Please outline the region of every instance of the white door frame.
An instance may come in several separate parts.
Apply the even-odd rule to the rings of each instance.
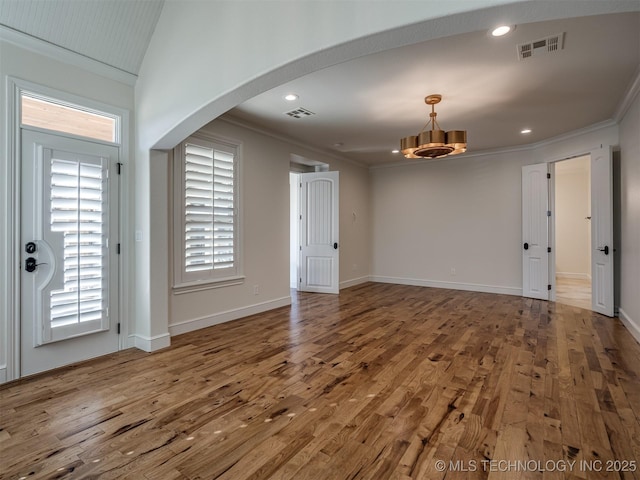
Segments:
[[[550,176],[548,172],[549,166],[546,162],[522,166],[522,295],[526,297],[544,300],[549,300],[549,251],[549,200]]]
[[[586,156],[591,156],[594,151],[601,149],[603,146],[602,144],[582,151],[554,158],[549,160],[551,176],[549,188],[550,188],[550,207],[552,220],[550,223],[550,238],[551,254],[549,257],[549,278],[551,286],[549,301],[556,301],[557,296],[556,285],[556,229],[555,225],[556,211],[555,186],[555,164],[558,162]],[[594,245],[591,245],[590,256],[591,265],[593,265],[593,253]],[[593,235],[593,224],[591,224],[591,229],[589,234]],[[616,305],[614,304],[614,316],[616,312]],[[593,277],[592,280],[592,296],[593,294]],[[615,303],[615,290],[614,292],[614,301]],[[613,249],[615,244],[610,247]],[[614,271],[614,279],[615,277],[615,269]],[[589,188],[592,188],[590,183]],[[591,204],[588,208],[591,209]]]
[[[0,304],[4,303],[4,308],[0,312],[6,320],[6,367],[3,372],[0,358],[0,383],[20,378],[20,322],[21,318],[20,303],[21,232],[22,228],[20,219],[21,205],[21,151],[20,100],[22,91],[27,91],[118,116],[120,123],[119,143],[115,144],[105,143],[118,147],[123,168],[119,205],[121,255],[119,259],[120,280],[119,285],[119,314],[121,329],[119,350],[133,346],[129,338],[130,315],[132,296],[130,291],[133,286],[133,244],[130,240],[134,217],[125,206],[129,205],[132,195],[133,175],[127,175],[130,164],[130,131],[129,110],[124,109],[13,77],[7,77],[6,103],[9,114],[5,152],[7,160],[6,172],[7,190],[6,197],[0,200],[5,201],[6,214],[0,224],[8,234],[4,251],[0,251],[0,255],[4,257],[5,272],[0,272],[5,288],[4,297],[0,298]],[[72,138],[85,139],[83,137],[56,132],[55,134]]]
[[[298,291],[338,294],[340,289],[339,274],[340,241],[339,236],[339,171],[329,171],[327,172],[312,172],[299,175],[300,187],[299,215],[300,221],[299,239],[300,247],[298,267],[299,278]],[[309,210],[315,211],[315,208],[308,209],[308,205],[317,205],[317,203],[311,203],[308,194],[311,185],[317,185],[323,183],[328,184],[330,188],[329,198],[331,205],[324,213],[329,216],[329,228],[324,222],[321,229],[310,229],[308,225],[316,225],[309,221]],[[309,241],[309,234],[315,240]],[[309,263],[309,259],[313,260],[315,264]],[[310,277],[316,283],[309,282]]]
[[[22,270],[21,287],[21,354],[20,373],[22,377],[118,351],[120,346],[118,290],[119,281],[117,244],[120,238],[118,230],[118,188],[121,175],[116,174],[119,161],[117,147],[88,139],[78,140],[51,132],[46,133],[23,126],[22,131],[22,244],[23,267],[29,256],[39,264],[31,273]],[[82,240],[69,240],[65,234],[69,232],[64,211],[57,211],[65,220],[61,225],[54,210],[62,205],[51,197],[55,184],[65,178],[73,178],[65,175],[75,175],[77,180],[75,195],[81,196],[83,182],[95,192],[88,198],[95,200],[94,194],[99,190],[101,211],[98,215],[83,209],[81,201],[75,208],[101,223],[99,242],[89,236],[100,249],[100,264],[99,285],[94,285],[89,299],[83,296],[80,284],[83,280],[82,253],[77,257],[78,290],[72,290],[78,295],[73,301],[67,298],[71,288],[65,270],[68,264],[67,249],[71,244],[80,248]],[[100,315],[90,319],[78,311],[74,324],[53,328],[56,298],[66,306],[89,307],[88,316]],[[27,242],[34,242],[36,248],[33,253],[26,253],[24,247]],[[83,271],[95,282],[95,272]],[[89,177],[80,178],[90,169]],[[74,222],[82,222],[82,215]]]

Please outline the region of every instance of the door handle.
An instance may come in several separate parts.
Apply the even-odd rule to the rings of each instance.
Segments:
[[[600,247],[596,249],[603,252],[604,252],[605,255],[608,255],[609,253],[609,247],[605,245],[604,247]]]
[[[333,248],[337,250],[338,248],[338,244],[339,243],[335,242],[334,241]]]
[[[35,271],[37,266],[37,262],[35,258],[31,257],[30,257],[26,259],[25,264],[25,270],[28,272],[33,272]]]
[[[528,250],[529,249],[529,245],[526,241],[523,246],[525,250]]]
[[[25,270],[28,272],[34,272],[39,265],[47,265],[47,263],[37,263],[36,259],[32,257],[30,257],[25,260]]]

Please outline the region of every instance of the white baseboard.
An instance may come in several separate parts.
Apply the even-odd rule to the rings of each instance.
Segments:
[[[340,282],[339,287],[339,289],[342,289],[354,286],[371,281],[370,276],[366,275],[368,276],[365,276]]]
[[[556,272],[556,277],[564,278],[573,279],[591,280],[591,275],[587,273],[582,273],[562,272]]]
[[[637,342],[640,343],[640,324],[631,319],[622,308],[618,308],[619,317],[622,322],[630,332]]]
[[[476,284],[452,282],[417,279],[397,277],[390,277],[373,275],[369,279],[374,282],[385,283],[390,283],[406,285],[431,287],[434,288],[441,288],[488,293],[504,294],[518,296],[522,296],[522,288],[518,287],[511,287]]]
[[[291,296],[280,298],[236,309],[226,311],[169,325],[169,331],[172,336],[181,334],[223,323],[270,310],[286,306],[291,305]]]
[[[5,364],[4,366],[0,367],[0,384],[6,383],[7,381],[7,369]]]
[[[159,335],[152,337],[147,337],[142,335],[136,334],[130,336],[130,340],[133,336],[133,346],[139,349],[143,350],[147,352],[153,352],[170,346],[170,336],[168,332],[164,334]]]

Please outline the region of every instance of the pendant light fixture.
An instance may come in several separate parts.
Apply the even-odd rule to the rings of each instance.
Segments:
[[[418,135],[405,137],[401,139],[401,151],[406,158],[438,158],[465,152],[467,147],[466,134],[466,130],[453,130],[445,132],[440,127],[436,120],[435,105],[442,101],[442,96],[438,94],[435,94],[425,97],[425,103],[432,106],[429,120],[423,129]],[[430,130],[426,128],[430,126]]]

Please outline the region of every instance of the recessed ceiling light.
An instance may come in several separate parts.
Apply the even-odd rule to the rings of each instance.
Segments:
[[[528,128],[526,128],[520,131],[521,134],[528,134],[532,132],[532,130]]]
[[[397,149],[393,149],[391,153],[395,154],[399,153],[399,150]]]
[[[512,26],[506,25],[502,25],[497,27],[490,31],[491,36],[498,37],[504,36],[505,35],[512,31],[514,27]]]
[[[284,99],[288,101],[294,101],[298,99],[299,98],[298,95],[294,94],[288,94],[284,96]]]

